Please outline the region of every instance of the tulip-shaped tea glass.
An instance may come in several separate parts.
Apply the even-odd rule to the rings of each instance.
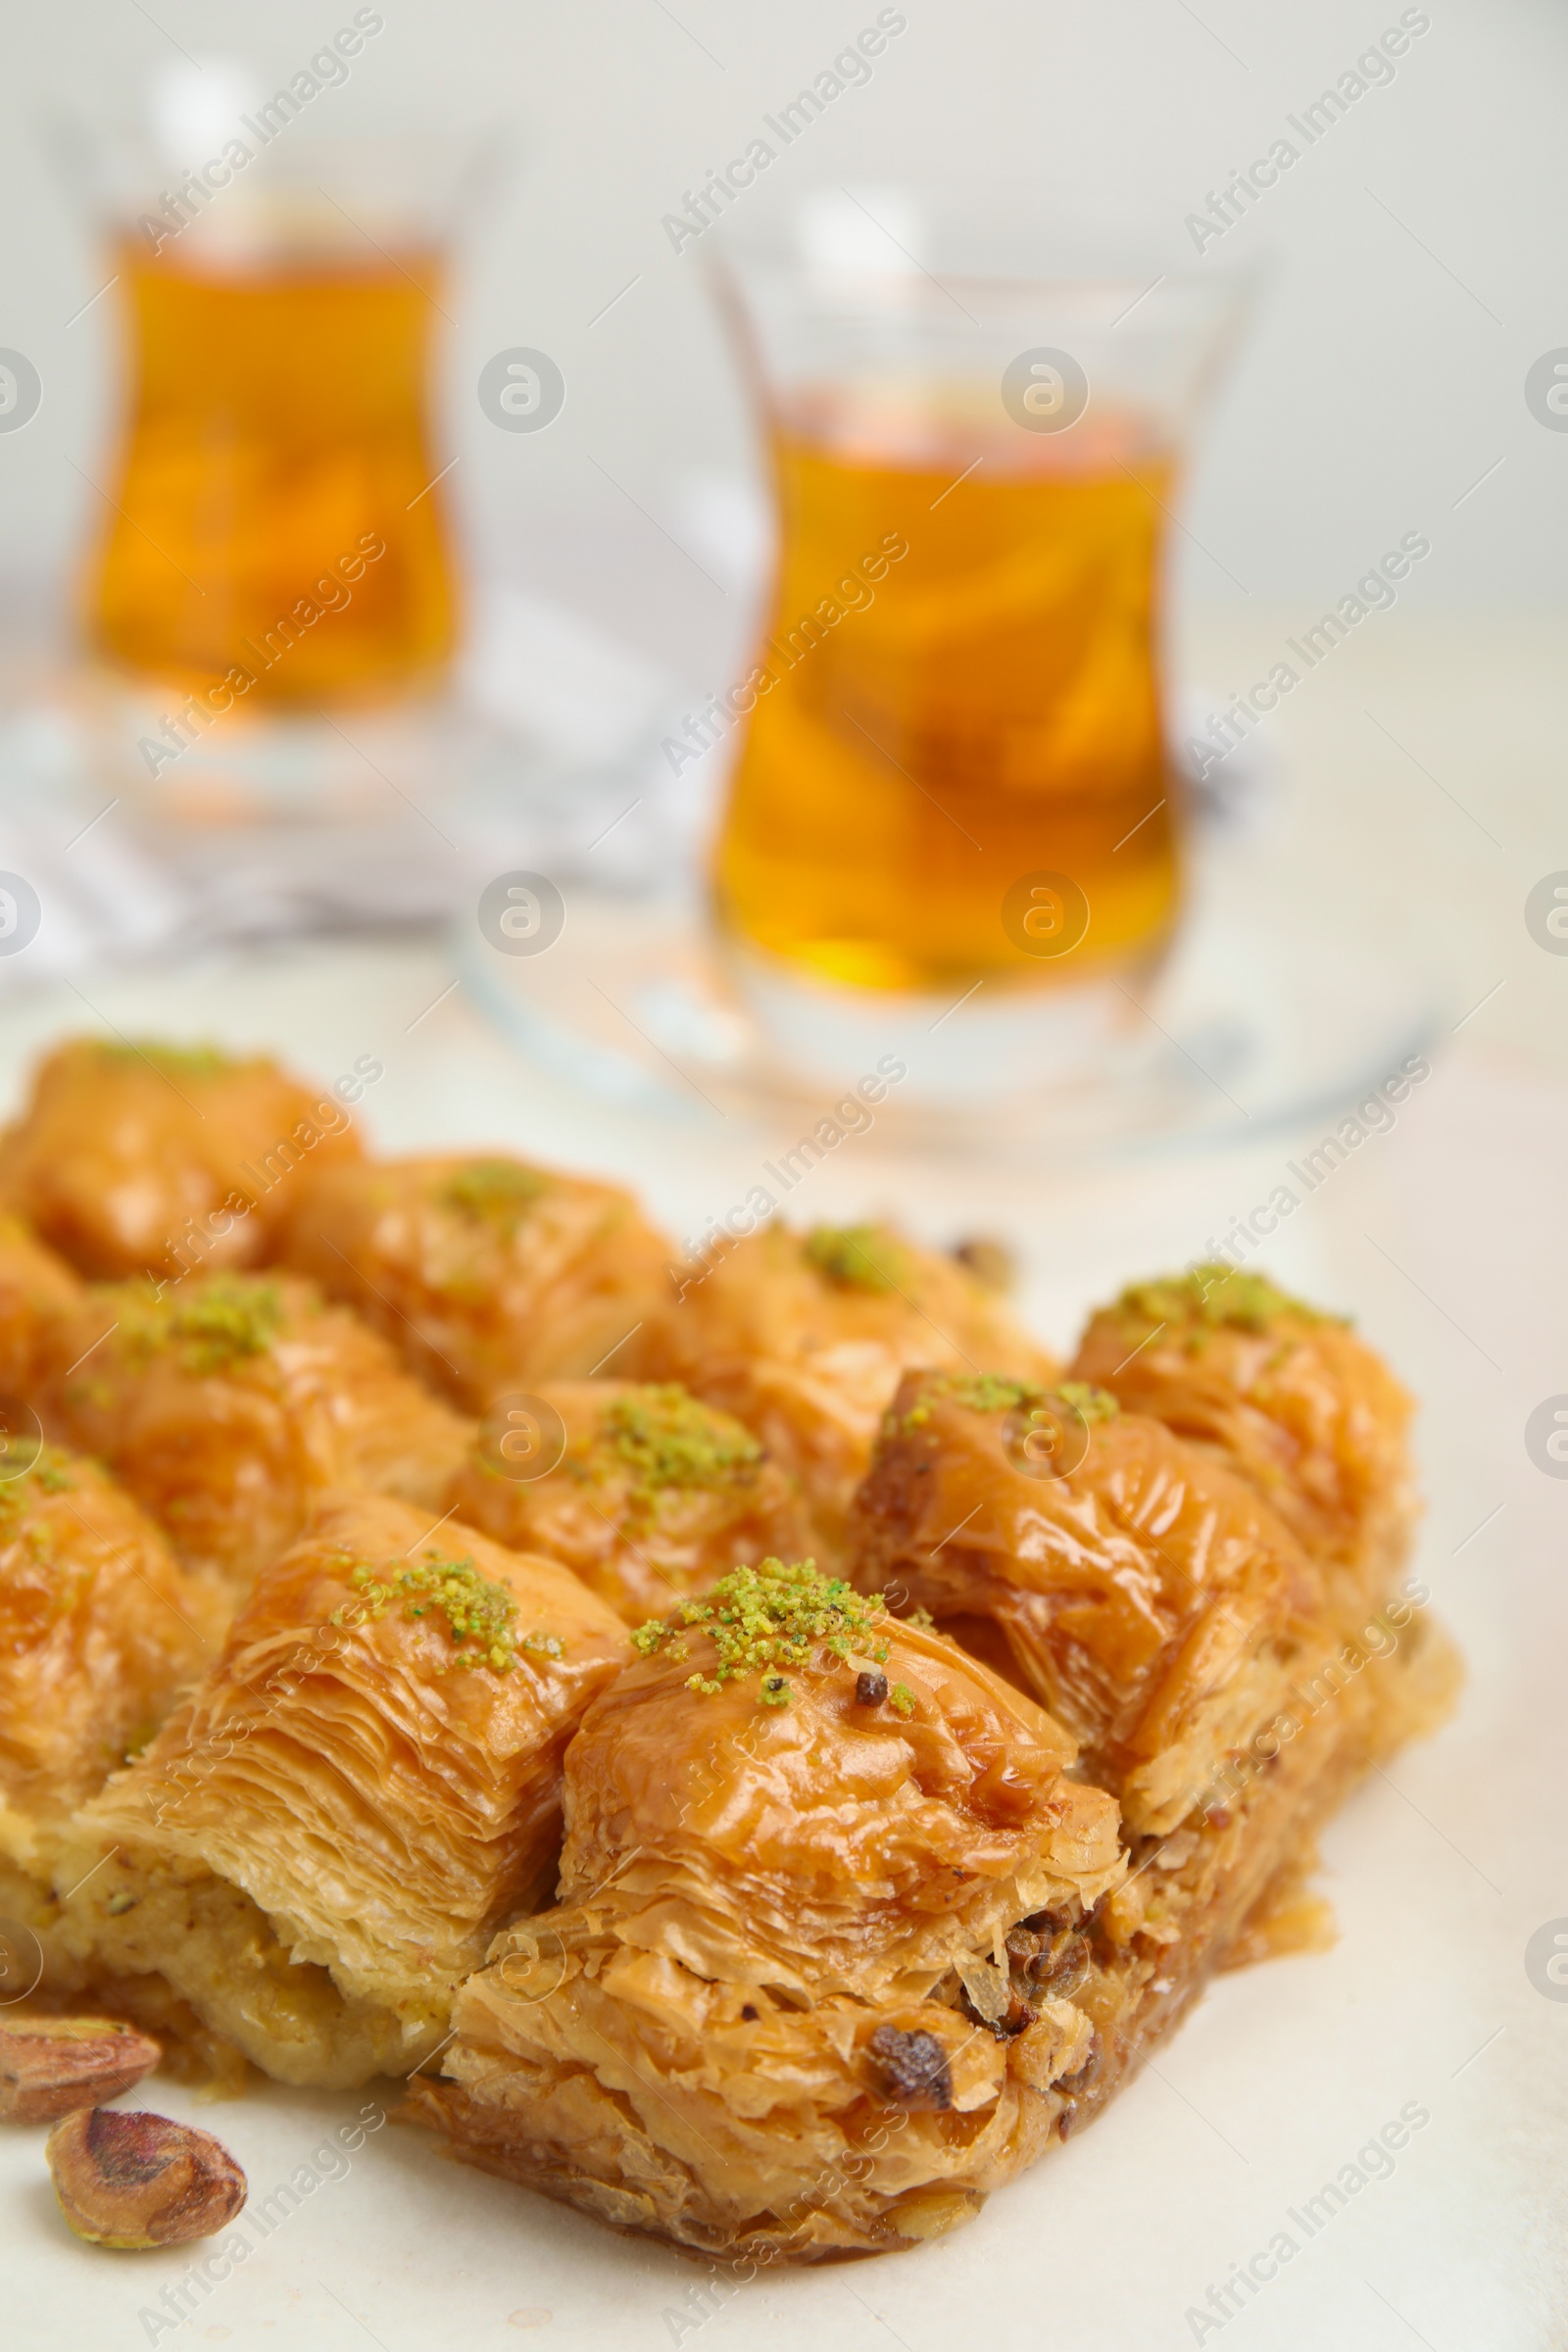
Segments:
[[[1031,239],[900,193],[837,191],[755,223],[739,213],[725,225],[717,280],[770,447],[779,551],[764,637],[730,705],[744,728],[711,871],[717,917],[742,987],[794,1051],[821,1061],[830,1028],[884,1029],[894,997],[930,1008],[971,1003],[953,1042],[971,1082],[1027,1083],[1114,1030],[1126,1003],[1112,983],[1149,973],[1169,943],[1181,909],[1183,810],[1166,747],[1159,660],[1160,560],[1194,418],[1241,306],[1234,284],[1143,270],[1067,273]],[[997,1051],[1006,1067],[975,1068]]]
[[[220,819],[264,812],[270,798],[330,800],[335,771],[351,763],[331,712],[416,705],[439,688],[455,644],[457,601],[438,449],[429,424],[433,348],[442,323],[447,242],[473,148],[440,137],[346,138],[320,126],[335,98],[325,69],[351,72],[334,47],[282,88],[220,62],[169,68],[136,106],[73,122],[74,175],[87,187],[106,245],[108,292],[121,321],[124,378],[116,447],[105,462],[79,591],[83,637],[102,665],[112,743],[142,799]],[[307,108],[300,82],[318,84]]]

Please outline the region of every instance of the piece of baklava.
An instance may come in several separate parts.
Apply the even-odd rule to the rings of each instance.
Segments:
[[[74,1313],[82,1297],[82,1285],[71,1268],[35,1238],[20,1219],[0,1213],[0,1406],[28,1401],[36,1389],[51,1354],[47,1336],[53,1323]]]
[[[954,1260],[929,1251],[885,1227],[818,1228],[801,1234],[776,1224],[719,1250],[654,1326],[647,1358],[650,1368],[730,1412],[764,1443],[770,1455],[799,1478],[812,1514],[814,1547],[825,1562],[841,1559],[850,1504],[868,1464],[877,1425],[906,1370],[923,1365],[1049,1380],[1055,1369],[1048,1352],[1017,1327],[995,1291]]]
[[[505,1156],[440,1155],[323,1170],[298,1203],[282,1245],[282,1257],[383,1331],[417,1375],[478,1411],[498,1392],[551,1378],[636,1374],[640,1335],[665,1292],[668,1246],[644,1220],[630,1193]]]
[[[644,1656],[592,1707],[566,1757],[567,1834],[558,1907],[509,1929],[459,1999],[442,2080],[419,2077],[407,2112],[444,2133],[455,2154],[602,2216],[693,2248],[767,2261],[898,2247],[942,2234],[1031,2159],[1056,2125],[1094,2053],[1092,2017],[1046,1970],[1025,1999],[1010,1981],[1009,1938],[1066,1947],[1124,1872],[1112,1800],[1071,1776],[1072,1740],[1033,1703],[939,1635],[890,1619],[879,1604],[809,1569],[771,1562],[735,1574],[636,1638]]]
[[[324,1503],[306,1537],[260,1578],[215,1665],[142,1756],[80,1813],[66,1871],[82,1880],[65,1912],[76,1948],[104,1970],[159,1973],[210,2027],[277,2080],[341,2087],[417,2065],[442,2039],[454,1987],[480,1960],[497,1926],[551,1890],[560,1838],[562,1754],[585,1709],[632,1653],[622,1623],[558,1563],[513,1553],[466,1530],[430,1537],[425,1516],[397,1501],[360,1497]]]
[[[887,1416],[855,1517],[855,1580],[863,1590],[892,1590],[1009,1673],[1083,1744],[1087,1769],[1116,1791],[1131,1829],[1172,1830],[1190,1809],[1213,1760],[1259,1716],[1323,1611],[1322,1577],[1291,1534],[1248,1484],[1149,1417],[1123,1413],[1107,1394],[1071,1384],[1054,1392],[987,1375],[910,1374]]]
[[[543,1383],[534,1397],[495,1405],[447,1496],[462,1520],[519,1549],[534,1549],[564,1562],[634,1627],[741,1563],[775,1554],[796,1555],[807,1545],[807,1520],[796,1481],[767,1458],[761,1443],[730,1416],[694,1398],[677,1384]]]
[[[305,1168],[358,1157],[360,1146],[338,1094],[314,1092],[266,1057],[232,1057],[213,1048],[79,1037],[57,1048],[37,1068],[27,1108],[0,1139],[0,1200],[26,1218],[52,1247],[88,1276],[113,1279],[148,1269],[166,1280],[199,1267],[246,1266],[266,1261]]]
[[[959,1640],[997,1660],[1054,1712],[1082,1742],[1084,1770],[1120,1802],[1134,1869],[1093,1923],[1078,1960],[1095,1974],[1087,1999],[1102,2039],[1079,2107],[1091,2112],[1218,1968],[1268,1943],[1259,1926],[1281,1902],[1296,1905],[1318,1827],[1367,1768],[1446,1714],[1456,1680],[1452,1649],[1405,1592],[1360,1613],[1352,1632],[1328,1577],[1251,1485],[1155,1420],[1121,1411],[1109,1394],[1070,1382],[1052,1392],[1001,1381],[919,1374],[904,1383],[856,1508],[856,1581],[865,1590],[886,1585]]]
[[[1416,1512],[1407,1438],[1413,1402],[1381,1358],[1343,1322],[1287,1297],[1262,1277],[1217,1263],[1131,1287],[1090,1320],[1072,1375],[1113,1393],[1127,1410],[1152,1416],[1234,1468],[1263,1495],[1337,1582],[1343,1574],[1351,1602],[1382,1600],[1407,1549]]]
[[[77,1977],[55,1945],[51,1872],[70,1815],[146,1741],[220,1646],[220,1614],[212,1587],[176,1564],[163,1536],[94,1463],[34,1442],[29,1466],[0,1479],[0,1919],[22,1932],[5,1976],[41,1974],[71,1989]],[[0,2003],[31,1988],[9,1981],[0,1984]]]
[[[383,1340],[343,1307],[325,1302],[314,1284],[294,1275],[227,1272],[188,1277],[159,1294],[143,1282],[91,1288],[74,1315],[51,1326],[52,1367],[39,1392],[39,1408],[50,1432],[106,1463],[167,1532],[182,1559],[211,1569],[238,1599],[257,1570],[294,1540],[319,1493],[354,1487],[404,1498],[438,1514],[472,1427],[413,1380]]]

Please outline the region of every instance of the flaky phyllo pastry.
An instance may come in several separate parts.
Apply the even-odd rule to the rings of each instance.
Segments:
[[[558,1905],[500,1937],[488,1967],[463,1990],[441,2082],[419,2077],[416,2110],[466,2157],[635,2230],[653,2230],[690,2247],[802,2256],[897,2246],[942,2233],[1031,2159],[1065,2112],[1094,2048],[1092,2015],[1055,1983],[1083,1984],[1078,1929],[1124,1874],[1113,1801],[1071,1776],[1073,1741],[1038,1708],[956,1646],[810,1569],[772,1562],[735,1574],[636,1638],[642,1656],[591,1709],[566,1757],[567,1831]],[[1019,1991],[1010,1972],[1012,1948],[1047,1961]]]
[[[545,1383],[526,1404],[501,1402],[491,1413],[448,1494],[460,1517],[515,1548],[539,1550],[565,1563],[633,1626],[707,1588],[733,1565],[771,1554],[798,1555],[807,1544],[807,1517],[797,1482],[767,1457],[762,1444],[729,1416],[693,1398],[678,1384]]]
[[[430,1523],[405,1504],[362,1496],[322,1507],[306,1538],[260,1577],[217,1662],[144,1753],[80,1812],[61,1880],[76,1882],[61,1934],[104,1970],[130,1977],[159,1973],[212,2030],[282,2081],[343,2086],[418,2064],[443,2038],[454,1986],[480,1961],[496,1927],[550,1889],[560,1834],[561,1756],[585,1708],[630,1652],[621,1623],[564,1568]]]
[[[36,1969],[38,1999],[133,2019],[178,2060],[234,2082],[248,2059],[280,2081],[325,2087],[413,2073],[406,2108],[460,2156],[632,2230],[742,2266],[902,2248],[939,2235],[1096,2113],[1220,1968],[1309,1944],[1322,1924],[1301,1892],[1317,1828],[1363,1772],[1445,1712],[1457,1669],[1405,1562],[1414,1516],[1405,1392],[1348,1327],[1221,1264],[1136,1286],[1092,1319],[1066,1375],[970,1269],[878,1225],[763,1230],[678,1266],[628,1192],[492,1153],[370,1161],[333,1095],[210,1048],[76,1041],[51,1055],[0,1149],[0,1951]]]
[[[211,1587],[178,1567],[161,1534],[94,1464],[51,1446],[35,1449],[30,1467],[0,1482],[0,1914],[24,1927],[26,1950],[13,1955],[19,1969],[71,1981],[53,1933],[59,1913],[51,1888],[54,1865],[73,1813],[143,1743],[219,1647],[220,1611]],[[0,1997],[14,2001],[28,1985],[0,1983]]]
[[[282,1256],[385,1333],[419,1376],[475,1411],[500,1391],[562,1377],[636,1374],[638,1342],[663,1294],[668,1247],[646,1222],[628,1192],[508,1157],[444,1155],[322,1169],[300,1200],[283,1240]]]
[[[1407,1441],[1412,1401],[1380,1358],[1344,1323],[1286,1297],[1262,1278],[1211,1263],[1178,1278],[1134,1285],[1089,1322],[1073,1368],[1076,1379],[1104,1386],[1128,1411],[1151,1415],[1252,1484],[1347,1595],[1380,1597],[1406,1551],[1414,1507]]]
[[[85,1038],[68,1041],[38,1067],[26,1112],[0,1139],[0,1199],[85,1274],[110,1279],[148,1269],[167,1279],[197,1267],[245,1266],[266,1261],[304,1169],[357,1157],[360,1148],[339,1093],[314,1094],[267,1057],[232,1057],[207,1046],[186,1049],[157,1042]],[[348,1097],[364,1093],[362,1080],[344,1081]]]
[[[1114,1788],[1132,1828],[1167,1832],[1193,1808],[1219,1754],[1249,1729],[1309,1636],[1322,1607],[1322,1576],[1251,1488],[1219,1464],[1189,1449],[1159,1422],[1120,1412],[1110,1396],[1072,1384],[1054,1393],[993,1376],[913,1374],[903,1383],[857,1508],[857,1581],[894,1586],[975,1647],[986,1648],[1083,1742],[1098,1778]]]
[[[300,1276],[220,1272],[158,1288],[139,1282],[89,1288],[74,1315],[55,1317],[49,1328],[49,1367],[37,1396],[49,1431],[106,1463],[168,1533],[181,1558],[202,1566],[237,1600],[257,1571],[296,1537],[320,1494],[354,1486],[442,1510],[444,1491],[469,1441],[469,1425],[408,1375],[384,1341]]]
[[[81,1283],[62,1260],[39,1243],[19,1219],[0,1213],[0,1410],[32,1398],[50,1358],[50,1336],[56,1321],[73,1316],[83,1293]],[[6,1436],[22,1437],[26,1415],[9,1415]],[[18,1420],[17,1430],[10,1429],[10,1419]]]
[[[820,1227],[801,1235],[776,1224],[713,1253],[651,1327],[644,1360],[659,1376],[673,1379],[735,1416],[762,1440],[774,1459],[799,1478],[813,1518],[813,1542],[820,1560],[841,1560],[851,1501],[867,1465],[878,1423],[905,1370],[919,1366],[1004,1372],[1048,1380],[1054,1370],[1050,1354],[1019,1329],[994,1293],[963,1267],[881,1226]]]

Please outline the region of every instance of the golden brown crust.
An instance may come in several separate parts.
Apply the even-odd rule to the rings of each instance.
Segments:
[[[465,1530],[457,1545],[406,1504],[361,1496],[323,1505],[307,1537],[263,1576],[202,1685],[140,1759],[80,1814],[70,1871],[111,1855],[66,1908],[77,1947],[99,1966],[127,1974],[159,1970],[203,2018],[267,2070],[293,2082],[352,2082],[416,2063],[439,2039],[453,1986],[477,1961],[497,1924],[549,1885],[560,1836],[561,1756],[588,1702],[616,1673],[628,1647],[620,1622],[556,1563],[515,1555]]]
[[[1324,1926],[1299,1900],[1317,1828],[1370,1765],[1443,1719],[1453,1701],[1458,1666],[1446,1639],[1403,1596],[1373,1612],[1332,1540],[1316,1561],[1214,1445],[1194,1446],[1075,1379],[1047,1396],[1000,1384],[929,1376],[905,1383],[857,1508],[858,1582],[897,1581],[902,1605],[925,1605],[964,1640],[1005,1638],[1011,1668],[1085,1739],[1085,1769],[1122,1801],[1132,1869],[1067,1952],[1022,1934],[1009,1938],[1013,1987],[1068,1977],[1075,2005],[1094,2022],[1095,2045],[1055,2123],[1060,2137],[1093,2115],[1185,2012],[1215,1969],[1286,1946],[1265,1932],[1271,1905],[1294,1899],[1296,1944]],[[1385,1490],[1386,1524],[1398,1522],[1407,1491],[1401,1453]],[[1350,1358],[1346,1387],[1365,1389],[1364,1365]],[[1075,1374],[1102,1361],[1086,1348]]]
[[[265,1057],[236,1059],[207,1049],[79,1038],[59,1046],[35,1070],[31,1099],[22,1117],[0,1138],[0,1197],[83,1274],[112,1280],[149,1268],[167,1279],[186,1268],[265,1263],[304,1167],[357,1156],[360,1148],[347,1113],[335,1096],[316,1094]]]
[[[808,1546],[808,1522],[797,1484],[739,1423],[676,1387],[606,1382],[542,1383],[531,1404],[493,1412],[448,1492],[461,1520],[518,1549],[539,1551],[565,1564],[633,1627],[670,1608],[684,1595],[702,1591],[738,1563],[800,1554]]]
[[[457,2152],[631,2228],[654,2230],[684,2245],[800,2258],[911,2242],[966,2217],[1038,2147],[1061,2103],[1052,2083],[1087,2053],[1091,2029],[1065,2000],[1033,2017],[1034,2041],[1007,2043],[977,2020],[1007,1927],[1044,1904],[1080,1917],[1122,1873],[1111,1801],[1068,1776],[1072,1744],[1036,1707],[940,1637],[869,1612],[806,1640],[783,1703],[768,1703],[764,1668],[713,1683],[720,1654],[705,1625],[665,1638],[595,1704],[569,1753],[561,1905],[500,1938],[488,1968],[463,1990],[444,2082],[417,2084],[413,2112],[445,2132]],[[868,1668],[886,1695],[861,1696]]]
[[[1055,2128],[1062,2138],[1094,2116],[1183,2017],[1217,1970],[1263,1956],[1253,1929],[1282,1883],[1298,1886],[1319,1830],[1368,1771],[1412,1738],[1430,1735],[1450,1713],[1460,1676],[1456,1654],[1441,1628],[1419,1617],[1410,1622],[1397,1647],[1374,1657],[1329,1702],[1314,1703],[1293,1687],[1295,1735],[1262,1754],[1251,1750],[1250,1772],[1231,1774],[1173,1836],[1133,1839],[1129,1880],[1103,1907],[1085,1941],[1088,1972],[1074,1999],[1095,2024],[1095,2053]],[[1324,1924],[1320,1913],[1313,1923],[1320,1949]]]
[[[921,1365],[1051,1379],[1055,1369],[1049,1353],[1018,1328],[996,1296],[961,1266],[884,1228],[819,1229],[801,1235],[777,1224],[715,1252],[708,1269],[667,1305],[648,1340],[648,1367],[730,1412],[763,1442],[772,1457],[799,1478],[813,1516],[815,1546],[823,1560],[842,1559],[850,1505],[866,1467],[880,1418],[906,1370]]]
[[[1232,1741],[1267,1715],[1266,1696],[1321,1609],[1321,1577],[1251,1488],[1152,1421],[1081,1397],[988,1379],[913,1374],[902,1383],[855,1511],[856,1582],[947,1621],[990,1620],[1006,1642],[1017,1677],[1085,1745],[1091,1771],[1118,1794],[1135,1828],[1174,1828]]]
[[[635,1372],[638,1339],[665,1289],[666,1243],[644,1220],[630,1193],[500,1155],[441,1154],[321,1170],[298,1204],[282,1243],[282,1257],[381,1330],[420,1377],[476,1411],[498,1392],[554,1378],[590,1376],[604,1363],[619,1377]]]
[[[1415,1513],[1408,1442],[1412,1400],[1380,1357],[1346,1325],[1290,1299],[1261,1279],[1215,1265],[1179,1278],[1134,1286],[1091,1319],[1080,1346],[1072,1377],[1110,1390],[1127,1409],[1161,1420],[1183,1439],[1216,1455],[1253,1486],[1332,1576],[1346,1573],[1354,1597],[1377,1605],[1405,1553]]]
[[[80,1300],[82,1286],[74,1271],[14,1216],[0,1214],[0,1404],[30,1399],[39,1383],[49,1356],[48,1335],[54,1323],[73,1314]]]
[[[177,1565],[161,1534],[94,1463],[45,1447],[29,1471],[0,1483],[0,1848],[21,1864],[38,1867],[52,1832],[155,1732],[183,1687],[191,1683],[219,1647],[223,1610],[213,1587]]]
[[[92,1289],[75,1314],[51,1327],[51,1370],[38,1398],[47,1427],[107,1464],[164,1528],[182,1559],[210,1567],[239,1599],[257,1571],[295,1539],[321,1493],[355,1486],[416,1502],[437,1514],[471,1427],[412,1380],[380,1338],[300,1277],[271,1273],[193,1275],[157,1296],[141,1283]]]

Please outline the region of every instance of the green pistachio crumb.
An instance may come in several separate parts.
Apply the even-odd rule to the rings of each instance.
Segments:
[[[596,1436],[576,1469],[583,1475],[632,1475],[627,1499],[632,1511],[651,1516],[661,1493],[668,1489],[716,1491],[752,1482],[764,1450],[751,1434],[692,1396],[678,1384],[663,1384],[614,1398],[603,1410]]]
[[[726,1683],[756,1673],[762,1673],[761,1702],[780,1707],[789,1703],[790,1686],[776,1669],[808,1665],[812,1643],[822,1642],[831,1656],[841,1661],[866,1652],[867,1641],[885,1611],[882,1595],[862,1596],[842,1579],[822,1576],[809,1560],[789,1565],[770,1557],[757,1567],[739,1566],[715,1584],[706,1601],[681,1601],[678,1614],[682,1625],[700,1628],[711,1638],[717,1658],[711,1674],[693,1673],[685,1687],[708,1695],[717,1694]],[[642,1656],[652,1656],[676,1634],[676,1626],[656,1618],[634,1632],[632,1642]]]
[[[353,1567],[349,1579],[369,1618],[380,1620],[394,1601],[401,1600],[405,1617],[415,1621],[433,1614],[444,1617],[457,1654],[436,1664],[436,1673],[449,1672],[454,1666],[470,1671],[485,1666],[502,1675],[515,1667],[518,1653],[555,1658],[564,1654],[560,1638],[537,1630],[519,1638],[515,1630],[517,1600],[505,1585],[484,1577],[470,1556],[444,1558],[433,1546],[416,1566],[379,1569],[363,1562]],[[332,1612],[331,1623],[342,1624],[346,1613],[341,1608]]]
[[[906,1685],[900,1682],[894,1684],[889,1690],[889,1702],[901,1716],[906,1719],[911,1716],[914,1709],[914,1695]]]
[[[1059,1398],[1077,1411],[1086,1422],[1105,1421],[1116,1417],[1120,1411],[1119,1399],[1106,1391],[1082,1382],[1064,1382],[1059,1384],[1054,1393]]]
[[[1211,1329],[1224,1326],[1259,1334],[1282,1316],[1315,1325],[1348,1320],[1325,1314],[1284,1293],[1262,1275],[1241,1271],[1223,1260],[1198,1264],[1185,1273],[1129,1286],[1116,1302],[1119,1314],[1152,1325],[1191,1325]]]
[[[1038,1399],[1045,1392],[1035,1384],[989,1373],[967,1376],[952,1376],[942,1382],[943,1390],[956,1401],[969,1410],[985,1412],[1013,1410],[1025,1402]]]
[[[153,1038],[123,1041],[97,1041],[97,1053],[102,1060],[122,1066],[149,1063],[163,1075],[198,1080],[207,1079],[243,1066],[256,1066],[231,1056],[210,1042],[184,1046]]]
[[[913,1279],[907,1251],[891,1234],[873,1224],[842,1228],[816,1226],[805,1238],[802,1250],[808,1262],[835,1286],[879,1295],[900,1291]]]
[[[144,1359],[166,1348],[174,1349],[184,1369],[199,1378],[224,1371],[240,1360],[265,1353],[281,1327],[284,1309],[276,1281],[248,1274],[218,1272],[202,1278],[186,1293],[158,1296],[150,1290],[130,1293],[122,1307],[120,1326],[128,1352]]]
[[[502,1238],[510,1239],[550,1185],[550,1178],[541,1171],[514,1160],[494,1158],[475,1160],[451,1175],[440,1190],[440,1202],[473,1223],[489,1227]]]

